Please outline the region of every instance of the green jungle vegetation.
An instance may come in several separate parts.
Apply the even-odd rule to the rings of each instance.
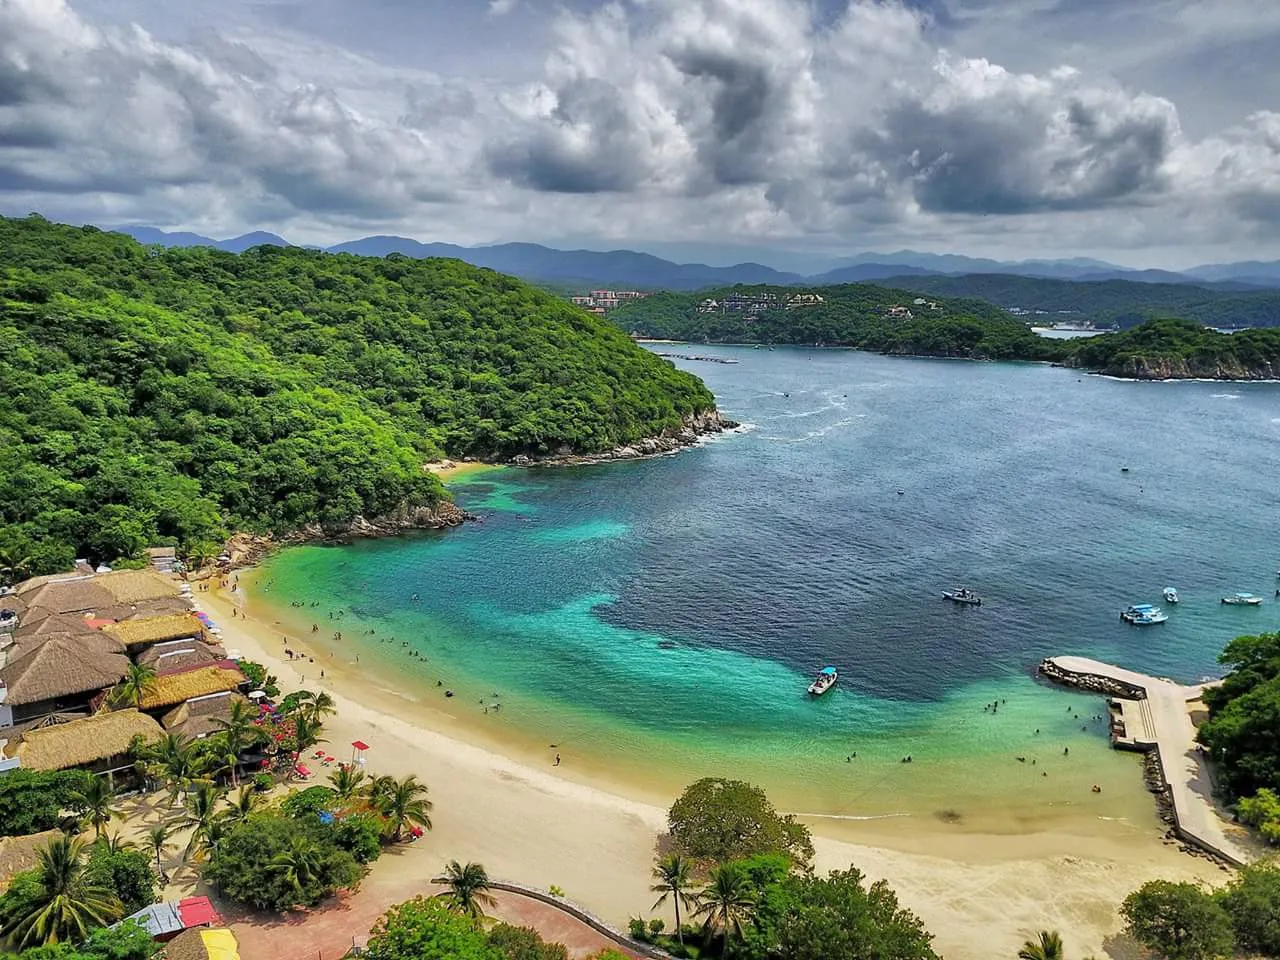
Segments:
[[[1220,686],[1205,690],[1203,699],[1210,712],[1209,720],[1199,727],[1198,736],[1218,764],[1229,799],[1237,801],[1237,811],[1242,820],[1258,828],[1263,837],[1273,844],[1280,844],[1280,633],[1238,637],[1226,646],[1218,661],[1231,669]]]
[[[1073,341],[1067,363],[1085,368],[1123,374],[1144,364],[1181,363],[1193,374],[1211,375],[1219,369],[1246,375],[1251,371],[1264,371],[1268,364],[1272,371],[1280,371],[1280,327],[1251,329],[1227,335],[1189,320],[1175,319],[1156,319],[1130,329]]]
[[[849,284],[804,290],[775,286],[739,286],[690,294],[666,292],[617,307],[608,316],[626,331],[645,337],[701,342],[843,346],[884,353],[987,359],[1059,360],[1066,354],[1061,342],[1038,337],[1026,324],[988,303],[976,300],[936,300],[938,309],[913,304],[916,294],[869,284]],[[701,312],[699,306],[705,299],[721,302],[727,297],[775,298],[774,306],[759,310]],[[784,308],[787,297],[815,292],[824,299],[821,304]],[[894,306],[910,309],[912,319],[888,316]]]
[[[1122,280],[1076,281],[997,274],[971,274],[960,276],[900,276],[884,281],[916,296],[977,298],[1009,308],[1040,310],[1056,315],[1042,320],[1084,320],[1103,326],[1114,324],[1123,327],[1135,326],[1155,317],[1177,316],[1213,327],[1243,327],[1280,326],[1280,290],[1268,289],[1234,291],[1209,289],[1191,284],[1165,283],[1144,283]]]
[[[599,451],[662,433],[715,403],[700,381],[638,347],[613,326],[523,282],[453,260],[380,259],[265,246],[238,255],[207,248],[166,249],[144,246],[123,235],[58,225],[35,216],[0,220],[0,441],[9,456],[0,478],[0,574],[12,579],[67,568],[74,556],[109,562],[137,557],[146,545],[177,545],[185,554],[210,552],[230,531],[282,532],[315,522],[330,525],[436,503],[446,494],[421,464],[444,455],[505,458],[522,453]]]

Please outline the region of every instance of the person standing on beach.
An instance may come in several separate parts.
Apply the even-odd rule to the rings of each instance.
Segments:
[[[554,762],[553,766],[558,767],[561,763],[561,757],[559,753],[557,753]]]

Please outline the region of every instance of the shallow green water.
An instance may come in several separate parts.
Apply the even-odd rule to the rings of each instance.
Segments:
[[[344,635],[338,654],[428,698],[455,689],[450,708],[482,716],[529,743],[673,779],[710,772],[750,774],[803,809],[860,817],[957,805],[973,810],[1016,785],[1030,804],[1050,806],[1088,781],[1135,780],[1132,762],[1107,750],[1101,701],[1037,685],[1031,674],[1043,655],[1076,652],[1191,681],[1213,672],[1216,653],[1232,635],[1277,627],[1276,477],[1280,475],[1280,384],[1130,384],[1042,366],[898,360],[851,352],[698,348],[742,361],[736,365],[688,363],[746,429],[677,456],[632,464],[472,475],[453,489],[460,503],[486,518],[460,532],[283,552],[260,575],[268,599],[300,626],[307,618]],[[1131,602],[1158,601],[1164,585],[1177,585],[1184,600],[1164,626],[1143,629],[1123,626],[1117,612]],[[811,675],[828,662],[841,670],[840,686],[817,702],[803,693]],[[962,581],[987,598],[981,609],[955,608],[939,596]],[[1260,609],[1223,608],[1217,599],[1239,589],[1269,597]]]

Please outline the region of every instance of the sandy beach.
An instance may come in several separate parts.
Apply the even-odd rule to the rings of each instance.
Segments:
[[[328,749],[337,757],[348,757],[352,740],[369,742],[368,769],[374,773],[416,774],[432,788],[434,829],[426,840],[433,866],[451,859],[481,861],[494,877],[565,890],[565,894],[613,923],[624,925],[629,916],[648,915],[650,868],[670,797],[665,790],[641,791],[608,782],[605,770],[575,771],[571,754],[561,767],[552,767],[552,757],[514,756],[499,743],[482,743],[449,716],[404,693],[363,681],[357,665],[306,647],[306,641],[289,635],[288,647],[307,656],[290,661],[284,657],[285,635],[278,624],[254,618],[255,606],[238,590],[234,593],[196,592],[197,602],[220,624],[226,646],[269,667],[284,688],[326,689],[336,700],[339,713],[327,723]],[[1025,939],[1041,928],[1061,929],[1073,955],[1101,953],[1120,929],[1116,906],[1131,889],[1152,878],[1220,880],[1223,870],[1163,842],[1156,831],[1136,829],[1124,840],[1045,833],[987,836],[949,832],[946,823],[917,821],[911,843],[898,843],[893,834],[877,835],[874,824],[858,825],[859,843],[848,842],[850,825],[813,820],[818,871],[855,866],[872,879],[886,879],[935,935],[938,951],[955,960],[1013,954]],[[379,861],[374,874],[422,869],[423,857]],[[233,606],[250,615],[230,617]]]

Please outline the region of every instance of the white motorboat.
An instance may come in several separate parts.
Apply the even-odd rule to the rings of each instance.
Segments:
[[[1134,604],[1121,613],[1121,619],[1133,625],[1149,625],[1167,622],[1168,616],[1161,609],[1151,604]]]
[[[827,666],[822,669],[807,689],[808,693],[815,696],[822,696],[835,685],[838,679],[838,673],[835,667]]]
[[[1163,597],[1166,603],[1173,604],[1179,603],[1179,597],[1176,588],[1170,586],[1163,589]]]
[[[944,592],[943,597],[955,603],[969,605],[981,606],[983,600],[967,587],[960,587],[954,590]]]
[[[1262,598],[1258,596],[1243,592],[1239,592],[1222,598],[1220,603],[1231,605],[1243,605],[1256,606],[1262,604]]]

